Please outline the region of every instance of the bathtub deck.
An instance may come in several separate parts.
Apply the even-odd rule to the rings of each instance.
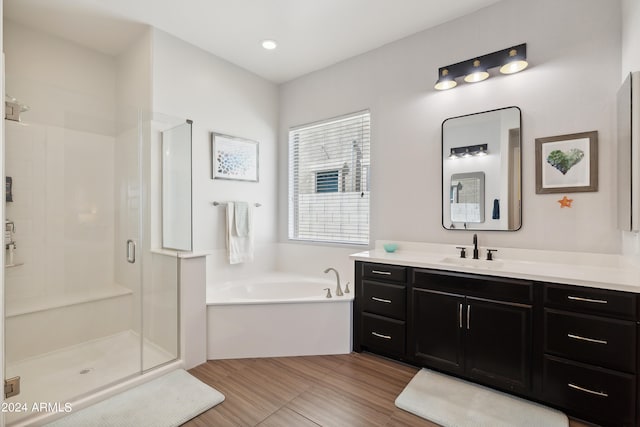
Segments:
[[[352,353],[347,355],[229,360],[210,361],[189,371],[193,375],[226,395],[225,401],[183,425],[185,427],[200,427],[253,426],[272,427],[293,426],[300,427],[339,426],[438,427],[435,424],[395,407],[394,400],[419,369],[369,354]],[[588,427],[574,420],[570,420],[570,427]]]

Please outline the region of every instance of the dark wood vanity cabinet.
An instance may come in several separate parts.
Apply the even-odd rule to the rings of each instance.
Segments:
[[[467,377],[499,388],[522,393],[531,389],[532,303],[531,282],[498,278],[479,278],[470,275],[419,269],[413,269],[408,327],[409,357],[419,364]],[[496,286],[502,287],[499,292],[494,292]]]
[[[354,347],[355,351],[367,350],[402,360],[406,358],[406,298],[407,267],[370,263],[356,263],[356,269],[355,306],[354,313],[358,313],[354,318]]]
[[[570,415],[603,425],[637,426],[638,394],[637,374],[638,370],[638,303],[636,294],[556,284],[542,284],[544,288],[544,343],[542,397],[548,402],[564,409]]]
[[[356,296],[354,304],[354,351],[365,350],[454,375],[538,401],[565,411],[568,415],[593,423],[609,426],[640,426],[639,413],[640,332],[639,323],[640,300],[635,293],[473,274],[356,261]]]

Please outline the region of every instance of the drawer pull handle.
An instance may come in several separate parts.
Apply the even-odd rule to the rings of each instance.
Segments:
[[[572,334],[567,334],[568,338],[574,339],[577,340],[589,342],[593,343],[604,344],[606,345],[608,343],[606,340],[602,340],[584,337]]]
[[[573,296],[567,296],[567,299],[577,301],[602,304],[607,304],[608,302],[607,300],[593,299],[579,297]]]
[[[470,319],[471,307],[468,303],[467,308],[467,316],[466,329],[469,330],[470,330]]]
[[[375,301],[384,303],[388,304],[392,303],[392,300],[385,299],[379,298],[372,296],[371,299]]]
[[[463,307],[462,303],[459,303],[458,312],[459,328],[462,329],[463,327]]]
[[[391,336],[387,335],[380,334],[376,332],[371,332],[372,335],[382,339],[391,340],[392,338]]]
[[[393,274],[389,271],[372,270],[373,275],[374,274],[385,275],[389,275]]]
[[[568,387],[577,390],[587,393],[595,395],[602,397],[608,397],[608,393],[596,391],[584,388],[571,383],[568,383]]]

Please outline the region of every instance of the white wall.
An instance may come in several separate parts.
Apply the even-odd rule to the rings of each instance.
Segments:
[[[629,72],[640,70],[640,3],[636,0],[622,0],[622,80],[627,76]]]
[[[205,277],[208,283],[235,278],[275,268],[276,256],[275,244],[276,236],[275,228],[277,208],[277,146],[276,141],[278,109],[276,86],[244,70],[168,34],[153,29],[153,112],[193,120],[192,136],[193,230],[193,251],[208,252],[206,263],[206,275],[198,273],[201,260],[181,260],[184,271],[181,287],[183,342],[182,357],[188,368],[206,361],[205,336],[206,332]],[[211,179],[211,131],[259,141],[259,183]],[[226,258],[224,226],[225,222],[225,209],[211,205],[213,201],[225,202],[229,200],[244,200],[263,204],[254,211],[256,253],[254,262],[230,266]]]
[[[622,0],[622,82],[630,72],[635,71],[640,71],[640,3],[636,0]],[[635,255],[640,261],[640,233],[622,232],[623,246],[623,253],[630,255]]]
[[[114,58],[8,20],[4,24],[4,50],[6,57],[6,92],[32,107],[31,111],[25,115],[25,121],[112,136],[114,136],[116,79]]]
[[[469,232],[445,231],[441,225],[441,192],[440,125],[445,118],[514,105],[523,109],[523,227],[518,232],[481,232],[480,245],[615,253],[620,250],[620,233],[616,231],[614,179],[614,102],[620,74],[620,11],[618,3],[599,0],[538,1],[506,0],[467,16],[412,36],[282,85],[280,93],[280,165],[287,165],[286,135],[289,127],[368,108],[372,117],[371,238],[380,239],[471,244]],[[600,176],[598,192],[570,194],[574,202],[572,209],[560,209],[557,201],[562,195],[535,195],[534,138],[591,130],[599,131],[599,160]],[[463,84],[451,91],[439,92],[433,89],[439,67],[523,42],[527,43],[530,68],[521,74],[494,77],[478,85]],[[287,168],[280,167],[279,211],[287,212]],[[280,215],[278,224],[280,241],[286,241],[286,216]]]
[[[7,122],[6,173],[14,178],[14,202],[6,205],[6,215],[16,223],[16,262],[24,262],[23,266],[7,270],[6,297],[36,297],[88,290],[113,285],[114,206],[113,202],[114,182],[113,178],[115,97],[115,62],[113,58],[7,20],[4,27],[4,48],[6,56],[6,87],[8,92],[32,108],[23,114],[23,123]]]
[[[276,239],[275,227],[277,208],[277,194],[276,131],[278,114],[277,87],[261,78],[187,43],[159,30],[153,30],[153,111],[193,120],[193,209],[194,251],[213,251],[207,262],[207,277],[209,281],[272,268],[275,262],[275,254],[272,246]],[[259,142],[259,183],[211,179],[211,132],[217,132],[253,140]],[[229,266],[224,257],[225,240],[224,233],[224,208],[212,207],[212,201],[242,200],[261,203],[262,207],[256,209],[254,214],[256,251],[255,263]]]

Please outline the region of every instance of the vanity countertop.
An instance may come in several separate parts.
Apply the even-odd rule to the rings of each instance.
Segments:
[[[398,242],[398,250],[393,253],[385,252],[382,245],[389,241],[377,241],[375,249],[352,254],[351,259],[361,261],[399,265],[476,274],[515,278],[640,293],[640,266],[628,258],[620,255],[571,252],[531,250],[508,248],[497,248],[493,261],[486,261],[486,248],[480,247],[480,260],[471,260],[471,250],[467,245],[467,258],[461,259],[456,245],[434,244],[410,242]]]

